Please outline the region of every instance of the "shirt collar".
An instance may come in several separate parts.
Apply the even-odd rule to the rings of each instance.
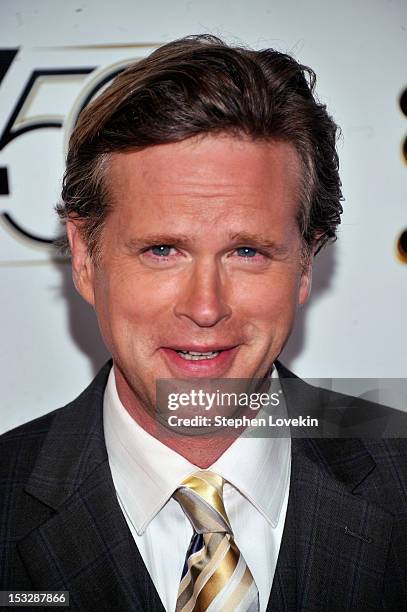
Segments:
[[[114,370],[112,367],[104,395],[104,431],[108,456],[117,495],[130,517],[137,532],[140,536],[154,517],[166,503],[183,480],[199,468],[146,432],[129,414],[121,402],[116,389]],[[251,438],[239,437],[209,469],[218,473],[243,495],[262,513],[272,526],[276,526],[284,499],[284,494],[290,472],[290,440],[282,438]],[[272,378],[279,378],[274,367]],[[264,486],[271,481],[273,486]]]
[[[253,504],[273,527],[277,526],[284,499],[285,492],[290,478],[291,458],[291,442],[290,438],[264,437],[248,437],[244,435],[238,438],[219,458],[209,469],[219,474]],[[277,370],[274,366],[270,377],[279,385],[279,379]],[[257,418],[266,415],[260,411]]]

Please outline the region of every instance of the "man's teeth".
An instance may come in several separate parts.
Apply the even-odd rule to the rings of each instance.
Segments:
[[[220,351],[199,352],[193,351],[183,351],[181,350],[176,352],[184,359],[187,360],[205,360],[212,359],[219,355]]]

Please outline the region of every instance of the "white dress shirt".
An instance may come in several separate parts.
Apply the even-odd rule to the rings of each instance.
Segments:
[[[191,525],[178,503],[171,496],[184,478],[201,469],[150,435],[130,416],[118,397],[113,368],[111,369],[104,397],[104,431],[110,467],[119,503],[143,560],[167,612],[175,611],[179,583],[187,550],[193,533]],[[288,500],[291,460],[291,440],[286,438],[249,438],[239,437],[208,469],[222,476],[227,482],[224,488],[224,505],[231,524],[235,541],[251,571],[258,588],[261,612],[266,609],[270,594],[282,537]],[[274,368],[273,377],[278,377]]]

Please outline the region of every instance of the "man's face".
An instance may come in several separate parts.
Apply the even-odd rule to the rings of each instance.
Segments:
[[[298,305],[304,303],[308,296],[310,270],[302,268],[301,243],[296,218],[299,203],[300,163],[293,146],[283,142],[265,143],[226,135],[208,136],[171,144],[155,146],[139,152],[113,154],[108,174],[108,184],[112,206],[101,236],[101,256],[97,265],[91,261],[75,224],[69,223],[75,282],[80,292],[95,308],[104,340],[113,357],[119,394],[125,405],[135,401],[152,411],[155,401],[155,383],[158,378],[259,378],[264,376],[284,346],[292,327]]]

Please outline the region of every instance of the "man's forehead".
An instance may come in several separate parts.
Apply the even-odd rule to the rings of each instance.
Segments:
[[[127,183],[137,181],[156,181],[149,187],[154,188],[161,184],[171,186],[173,180],[184,188],[191,186],[195,189],[205,188],[209,182],[214,188],[225,189],[230,185],[238,183],[244,188],[248,178],[252,181],[255,174],[260,183],[275,167],[276,172],[284,168],[286,181],[290,179],[289,175],[299,174],[301,165],[297,152],[292,144],[282,141],[253,140],[246,137],[223,134],[215,135],[210,134],[202,136],[189,138],[179,142],[154,145],[137,151],[115,152],[110,155],[109,173],[113,182],[122,182]]]
[[[288,143],[269,143],[227,136],[210,136],[166,145],[159,145],[135,152],[112,154],[110,177],[108,181],[111,210],[117,226],[127,242],[132,240],[132,249],[138,241],[144,246],[150,244],[187,244],[186,237],[198,241],[202,235],[220,245],[242,242],[274,249],[274,243],[293,229],[297,218],[300,184],[296,154]]]

